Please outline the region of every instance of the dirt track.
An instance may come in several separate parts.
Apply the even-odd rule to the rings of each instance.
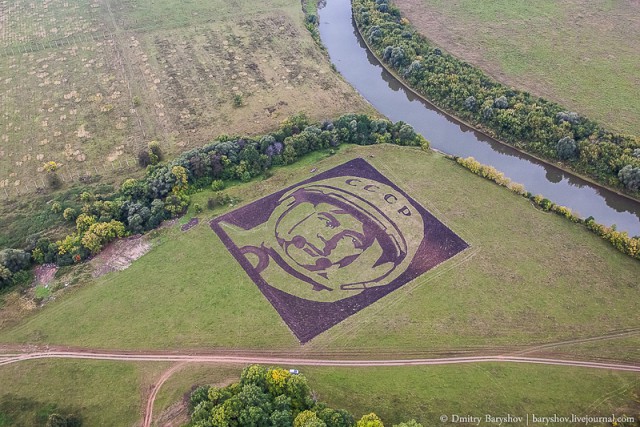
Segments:
[[[640,372],[640,366],[636,365],[559,359],[501,355],[423,359],[343,360],[333,359],[293,358],[265,356],[248,356],[228,354],[223,355],[209,354],[198,355],[180,354],[142,353],[135,354],[114,352],[106,353],[87,351],[64,352],[58,351],[0,355],[0,366],[30,360],[52,358],[152,362],[216,363],[225,364],[271,364],[305,366],[371,367],[399,366],[439,365],[488,362],[501,363],[509,362],[597,368],[624,371]]]
[[[348,367],[373,367],[416,366],[462,364],[475,363],[522,363],[606,369],[620,371],[640,372],[640,365],[546,358],[500,355],[415,359],[350,360],[346,359],[298,358],[258,355],[251,356],[244,352],[226,352],[222,354],[178,354],[156,353],[96,352],[90,350],[60,351],[54,351],[24,352],[15,351],[11,353],[0,354],[0,366],[31,360],[52,358],[71,359],[81,359],[148,362],[180,362],[163,373],[153,386],[147,400],[144,413],[143,426],[147,427],[151,426],[153,415],[153,407],[156,396],[163,383],[174,373],[188,363],[249,364],[262,364],[288,366],[325,366]]]

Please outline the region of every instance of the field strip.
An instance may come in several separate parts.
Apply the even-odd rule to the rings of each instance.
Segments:
[[[61,359],[85,359],[142,362],[173,362],[196,363],[247,364],[265,364],[309,366],[364,367],[421,366],[478,363],[488,362],[493,363],[522,363],[593,368],[623,371],[640,372],[640,365],[635,365],[546,358],[539,358],[516,356],[482,356],[418,359],[360,360],[319,359],[257,356],[213,355],[142,353],[135,354],[127,353],[103,353],[87,351],[63,352],[51,351],[49,352],[25,353],[18,356],[0,356],[0,366],[31,360],[52,358]]]
[[[635,336],[640,334],[640,328],[632,328],[634,329],[613,332],[599,336],[576,339],[572,340],[560,341],[537,345],[512,353],[515,355],[522,355],[535,352],[546,349],[585,343],[596,341],[609,340],[613,340],[621,338]]]
[[[181,369],[185,366],[185,363],[178,363],[163,373],[159,379],[153,384],[152,389],[147,401],[144,414],[143,426],[147,427],[151,426],[152,422],[153,414],[153,407],[157,394],[164,383],[177,371]]]

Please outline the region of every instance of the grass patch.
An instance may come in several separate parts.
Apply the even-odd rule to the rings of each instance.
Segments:
[[[200,224],[186,233],[179,232],[179,225],[158,232],[154,248],[124,272],[112,273],[69,291],[17,326],[0,331],[0,342],[51,344],[121,348],[262,348],[307,351],[353,351],[373,357],[383,351],[432,352],[460,348],[519,346],[600,335],[615,330],[638,328],[636,308],[640,263],[624,255],[587,230],[556,215],[535,209],[528,201],[469,172],[438,154],[391,146],[347,147],[337,154],[318,161],[311,160],[278,169],[271,178],[237,185],[225,190],[244,204],[311,176],[312,167],[322,171],[355,157],[363,157],[463,238],[471,248],[397,290],[300,347],[285,324],[208,226],[207,219],[230,208],[202,212]],[[637,358],[631,347],[623,347],[620,358]],[[206,191],[193,197],[206,199]],[[68,319],[74,319],[74,328],[69,327]]]
[[[500,81],[564,105],[617,131],[634,134],[640,133],[640,106],[637,101],[637,70],[640,65],[640,49],[636,39],[628,36],[640,32],[640,24],[632,18],[637,16],[637,5],[627,2],[573,0],[562,2],[543,0],[534,2],[514,1],[465,0],[456,2],[441,0],[395,0],[403,12],[429,39],[453,54],[478,66]]]
[[[426,426],[451,425],[440,421],[440,416],[458,414],[485,418],[486,413],[496,416],[512,415],[526,417],[527,413],[542,416],[581,414],[594,416],[625,415],[634,416],[640,411],[640,406],[634,397],[640,392],[640,379],[636,374],[567,367],[483,363],[473,365],[371,368],[296,367],[307,377],[317,399],[333,407],[346,409],[358,418],[364,414],[376,412],[388,426],[414,418]],[[163,386],[158,394],[154,411],[154,419],[158,426],[177,413],[177,407],[184,408],[180,415],[186,420],[185,399],[193,387],[206,384],[223,385],[238,381],[241,368],[232,366],[190,365],[176,372]],[[514,425],[525,425],[524,421]]]
[[[0,426],[44,426],[50,413],[57,412],[80,414],[84,424],[88,426],[99,425],[119,426],[132,425],[141,419],[142,394],[166,365],[160,363],[140,364],[116,362],[57,360],[39,360],[22,362],[0,367],[0,383],[4,385],[0,391]]]
[[[637,374],[575,368],[526,365],[499,365],[484,364],[449,366],[381,368],[304,368],[303,372],[321,400],[332,406],[347,409],[357,416],[374,411],[388,425],[414,418],[426,426],[451,425],[440,421],[440,416],[444,414],[450,418],[454,414],[480,417],[484,420],[485,414],[504,417],[509,414],[526,418],[526,414],[535,414],[539,416],[568,416],[575,414],[610,416],[612,412],[619,416],[625,414],[633,416],[640,411],[640,407],[634,397],[640,390],[640,380]]]
[[[34,295],[37,301],[38,300],[43,300],[51,296],[51,290],[47,287],[41,286],[39,285],[35,287],[34,291]]]

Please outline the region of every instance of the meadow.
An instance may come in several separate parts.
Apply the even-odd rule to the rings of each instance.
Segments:
[[[148,234],[152,249],[125,270],[91,278],[92,261],[77,270],[65,269],[51,287],[70,282],[69,287],[54,294],[55,299],[40,307],[33,306],[1,328],[1,344],[60,345],[101,349],[200,351],[222,349],[313,357],[347,357],[370,358],[522,353],[533,356],[638,362],[638,322],[634,314],[640,265],[586,230],[554,214],[538,210],[530,202],[471,173],[437,153],[386,145],[364,147],[344,146],[335,154],[316,152],[292,165],[278,168],[271,177],[246,184],[232,182],[225,191],[235,199],[234,205],[197,212],[194,205],[207,206],[210,190],[194,194],[190,211],[182,218]],[[311,175],[361,156],[468,242],[471,247],[301,346],[273,308],[207,224],[209,219],[311,176]],[[571,413],[600,414],[637,414],[638,374],[579,368],[482,364],[458,366],[367,369],[303,368],[318,398],[336,407],[343,407],[358,416],[375,410],[388,424],[414,417],[427,425],[436,424],[440,414],[501,415]],[[150,385],[169,364],[138,365],[129,363],[74,361],[23,362],[0,368],[0,381],[8,386],[1,397],[5,419],[30,421],[37,406],[81,411],[87,421],[122,419],[128,425],[139,421]],[[196,385],[236,382],[240,366],[187,365],[176,372],[161,388],[154,406],[156,425],[164,425],[169,419],[185,420],[184,396]],[[201,223],[185,232],[180,228],[195,216]],[[109,387],[96,387],[102,377],[110,378]]]
[[[201,224],[183,233],[177,225],[151,233],[153,249],[123,272],[111,273],[96,279],[84,278],[13,327],[6,327],[0,334],[0,342],[126,349],[269,349],[300,353],[348,353],[368,357],[385,353],[439,354],[458,351],[505,352],[525,349],[533,345],[601,336],[618,330],[634,331],[639,327],[635,313],[640,265],[580,226],[558,216],[535,208],[530,202],[467,171],[439,154],[392,146],[346,147],[333,156],[318,153],[294,165],[278,169],[271,178],[232,186],[227,192],[243,205],[310,176],[312,167],[323,171],[355,157],[363,157],[470,244],[470,248],[362,310],[301,347],[277,313],[210,228],[207,219],[232,208],[227,207],[199,214]],[[638,360],[634,345],[620,346],[617,358]],[[193,202],[205,207],[210,193],[196,193]],[[74,319],[74,328],[68,328],[68,319]],[[181,222],[195,214],[192,210]]]
[[[457,57],[479,67],[499,81],[517,88],[559,103],[587,117],[597,120],[607,128],[624,133],[640,134],[640,107],[637,101],[639,96],[640,50],[640,23],[635,18],[639,12],[638,3],[633,1],[622,2],[574,0],[559,2],[547,0],[533,2],[519,1],[494,1],[394,0],[402,12],[427,38]]]
[[[484,418],[486,414],[504,417],[508,414],[525,417],[532,414],[543,416],[579,414],[634,414],[640,409],[634,398],[640,390],[640,380],[636,374],[563,367],[543,367],[532,365],[501,365],[489,363],[484,364],[452,366],[373,368],[345,368],[305,367],[300,370],[308,379],[317,399],[337,408],[348,409],[356,418],[373,411],[380,416],[387,426],[413,418],[427,426],[452,425],[439,420],[441,415],[468,415]],[[176,372],[162,387],[156,399],[154,410],[156,426],[170,419],[184,419],[186,411],[184,397],[195,386],[206,384],[221,386],[237,381],[241,370],[239,366],[188,365]]]
[[[139,419],[143,404],[142,399],[155,378],[167,367],[161,363],[150,363],[142,364],[95,361],[47,360],[39,360],[0,367],[0,382],[4,385],[0,391],[0,426],[28,427],[35,426],[44,426],[50,413],[72,414],[81,415],[84,425],[107,425],[116,426],[135,425]]]
[[[634,415],[640,410],[636,397],[640,391],[640,380],[637,374],[567,367],[554,367],[514,364],[508,365],[487,363],[471,365],[377,368],[347,368],[305,367],[300,370],[307,377],[317,399],[337,408],[346,409],[357,417],[375,411],[388,426],[412,418],[426,425],[451,425],[440,421],[440,415],[502,416],[551,415]],[[81,413],[85,425],[137,425],[142,418],[144,402],[152,385],[170,365],[162,363],[147,363],[88,361],[41,360],[0,367],[0,381],[13,386],[0,392],[0,426],[45,425],[41,422],[51,411]],[[207,384],[221,386],[238,381],[242,365],[187,364],[178,369],[160,388],[154,404],[154,425],[179,425],[187,420],[186,398],[196,386]]]

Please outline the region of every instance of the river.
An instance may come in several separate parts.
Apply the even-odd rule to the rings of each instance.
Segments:
[[[430,142],[432,147],[449,154],[464,157],[472,156],[483,164],[491,165],[503,172],[513,181],[524,184],[529,192],[543,195],[554,202],[568,207],[583,217],[591,215],[600,223],[607,225],[616,224],[618,230],[627,231],[631,236],[640,235],[640,203],[619,195],[611,191],[594,185],[576,176],[519,152],[480,133],[439,111],[407,89],[382,67],[376,57],[369,52],[354,26],[350,0],[327,0],[319,5],[319,28],[322,41],[326,47],[332,62],[347,81],[382,114],[394,121],[403,121],[411,125]]]

